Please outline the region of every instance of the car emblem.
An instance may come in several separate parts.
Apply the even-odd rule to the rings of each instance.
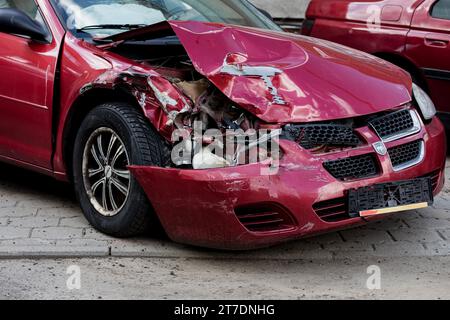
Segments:
[[[387,149],[385,145],[382,141],[372,144],[374,149],[379,155],[384,156],[387,154]]]

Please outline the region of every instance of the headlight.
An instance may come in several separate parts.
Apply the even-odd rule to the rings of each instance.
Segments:
[[[413,82],[413,94],[416,101],[418,105],[425,120],[429,120],[433,118],[436,114],[436,109],[434,104],[431,99],[425,91],[415,84]]]

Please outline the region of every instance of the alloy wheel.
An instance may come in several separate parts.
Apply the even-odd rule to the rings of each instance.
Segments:
[[[127,167],[130,163],[128,154],[124,144],[118,135],[110,128],[103,127],[94,131],[87,140],[84,150],[83,157],[82,170],[85,189],[92,205],[101,215],[111,217],[117,215],[126,204],[130,191],[130,185],[131,179],[130,172]]]

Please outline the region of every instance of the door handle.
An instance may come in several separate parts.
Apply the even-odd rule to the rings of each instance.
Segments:
[[[449,40],[438,39],[430,38],[425,38],[425,44],[428,46],[443,48],[445,48],[448,46],[449,42]]]

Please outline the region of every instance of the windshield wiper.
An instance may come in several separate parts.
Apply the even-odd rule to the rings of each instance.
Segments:
[[[147,26],[146,24],[99,24],[97,25],[93,25],[85,26],[76,30],[78,32],[84,32],[89,30],[108,29],[113,29],[122,30],[120,29],[128,30],[140,28]]]

